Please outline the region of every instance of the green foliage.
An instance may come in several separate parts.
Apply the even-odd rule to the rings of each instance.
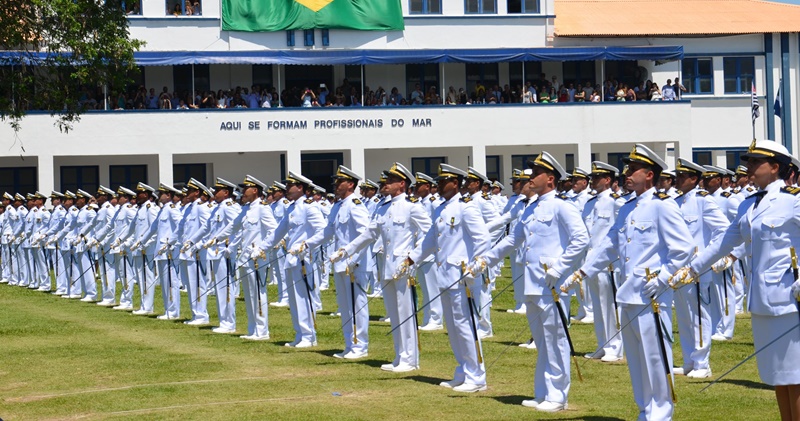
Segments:
[[[8,122],[18,131],[20,122],[28,110],[49,110],[56,119],[56,125],[63,131],[68,131],[84,111],[78,102],[81,86],[95,87],[105,85],[122,89],[129,81],[129,72],[134,69],[133,53],[143,45],[142,41],[130,39],[127,19],[120,0],[6,0],[0,13],[0,50],[6,53],[0,61],[0,119]]]

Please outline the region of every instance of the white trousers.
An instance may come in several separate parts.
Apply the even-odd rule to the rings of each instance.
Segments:
[[[570,376],[570,353],[569,344],[566,337],[566,332],[552,296],[527,295],[526,300],[526,312],[529,325],[534,340],[537,346],[537,358],[534,381],[534,399],[540,402],[547,401],[562,403],[567,403],[571,381]],[[568,302],[566,294],[561,296],[562,303]]]
[[[154,311],[154,292],[158,281],[154,272],[154,264],[152,255],[142,254],[138,254],[133,257],[133,265],[140,292],[140,309],[150,312]]]
[[[115,302],[116,282],[114,267],[114,259],[116,255],[108,254],[103,255],[102,251],[98,251],[95,255],[98,260],[98,267],[100,272],[102,301]]]
[[[133,305],[133,299],[134,287],[136,276],[133,267],[134,261],[132,256],[127,255],[117,254],[115,264],[115,276],[121,281],[121,290],[119,302],[120,306],[124,306],[129,307]]]
[[[271,270],[278,287],[278,293],[277,302],[288,303],[288,295],[289,289],[287,288],[285,261],[283,249],[278,251],[274,251],[269,254]]]
[[[733,265],[733,276],[732,281],[735,293],[736,301],[735,307],[737,313],[743,312],[743,307],[745,292],[744,280],[743,271],[744,264],[741,260],[737,260]]]
[[[244,296],[246,312],[248,323],[247,331],[249,336],[262,337],[269,337],[268,318],[268,301],[266,284],[267,280],[267,267],[265,267],[263,260],[259,262],[258,274],[256,274],[253,261],[249,259],[247,263],[238,267],[238,272],[242,285],[242,289]]]
[[[209,260],[209,265],[208,270],[211,286],[215,288],[216,294],[216,300],[219,322],[219,327],[227,329],[236,329],[236,321],[235,306],[236,298],[233,290],[233,286],[236,276],[233,268],[229,268],[225,258],[214,260]]]
[[[440,293],[435,276],[435,262],[423,262],[418,269],[417,274],[418,279],[421,286],[423,298],[421,305],[425,306],[423,310],[423,326],[431,323],[440,325],[443,323],[442,318],[443,308],[441,298],[436,298],[431,302],[431,298],[436,296]]]
[[[209,317],[207,310],[207,286],[206,277],[203,273],[203,268],[198,265],[203,265],[203,260],[199,261],[192,259],[190,260],[182,260],[181,270],[182,274],[182,278],[186,281],[189,303],[192,314],[192,321],[198,321],[208,323]]]
[[[735,321],[735,306],[736,302],[735,295],[735,291],[732,285],[730,270],[727,270],[723,273],[712,273],[711,302],[711,320],[714,331],[713,334],[720,334],[728,338],[732,338],[734,333]]]
[[[366,292],[367,277],[365,271],[354,271],[354,282],[351,283],[350,276],[344,272],[334,272],[334,280],[338,307],[341,314],[341,328],[344,339],[344,352],[368,353],[369,334],[368,336],[369,319],[368,298]]]
[[[684,371],[687,375],[689,371],[697,369],[708,369],[711,346],[711,337],[713,333],[711,327],[711,318],[709,310],[710,278],[711,272],[702,276],[705,281],[699,285],[695,283],[682,286],[675,291],[674,299],[675,313],[679,331]],[[700,344],[700,327],[702,323],[702,348]],[[700,291],[700,304],[698,309],[698,291]]]
[[[384,303],[387,311],[387,315],[391,320],[392,334],[395,354],[392,364],[396,366],[401,363],[419,367],[419,357],[416,331],[414,322],[410,318],[413,312],[412,303],[412,296],[409,289],[407,276],[395,280],[384,280],[383,289]],[[401,326],[400,323],[406,321]]]
[[[671,397],[656,329],[661,329],[662,325],[657,327],[652,310],[649,305],[627,305],[620,307],[621,324],[626,327],[622,332],[635,402],[640,410],[638,420],[671,420],[674,406]],[[660,311],[661,323],[666,326],[672,326],[670,307],[670,303],[661,303],[661,309],[666,311]],[[667,356],[667,366],[672,368],[672,347],[665,337],[663,345]]]
[[[479,353],[483,359],[480,339],[475,340],[475,332],[473,332],[473,323],[477,326],[477,316],[470,317],[471,314],[465,287],[459,282],[458,286],[444,291],[441,296],[444,320],[447,327],[448,337],[457,364],[453,376],[454,382],[478,385],[486,385],[486,373],[484,364],[477,361]]]
[[[478,276],[472,284],[472,293],[475,300],[475,311],[477,312],[478,322],[477,324],[479,335],[489,336],[493,335],[493,328],[491,320],[491,309],[492,305],[491,284],[486,282],[487,280],[485,272],[482,276]]]
[[[93,263],[89,258],[88,253],[74,251],[72,261],[72,274],[68,294],[80,294],[82,290],[87,298],[96,299],[97,292],[97,288],[94,276],[93,267]]]
[[[596,350],[602,352],[603,355],[612,356],[621,358],[623,354],[622,343],[622,339],[618,329],[618,316],[615,305],[614,289],[611,284],[612,280],[609,271],[601,271],[595,278],[587,280],[585,289],[590,293],[593,303],[594,329],[598,344],[598,347],[603,346],[603,348]],[[615,281],[619,273],[615,271]]]
[[[180,279],[178,275],[177,267],[175,267],[175,261],[165,259],[156,260],[161,288],[162,301],[165,309],[165,314],[170,318],[176,319],[180,317]]]
[[[31,260],[31,268],[32,276],[31,287],[35,286],[37,288],[46,287],[48,291],[51,287],[49,277],[48,267],[43,250],[41,247],[30,248]]]
[[[306,260],[306,275],[304,279],[301,265],[287,267],[285,273],[285,277],[289,303],[295,335],[294,343],[304,340],[312,342],[316,342],[316,330],[315,323],[316,315],[313,302],[313,272],[309,270],[311,266],[310,262]]]

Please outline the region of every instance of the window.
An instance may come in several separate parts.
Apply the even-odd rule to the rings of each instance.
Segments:
[[[621,174],[624,167],[623,157],[624,158],[630,155],[628,154],[630,153],[625,152],[621,153],[608,153],[608,164],[612,165],[618,168]]]
[[[741,160],[741,156],[747,151],[743,150],[729,151],[726,152],[726,168],[734,172],[738,166],[742,164]]]
[[[304,46],[314,46],[315,44],[315,31],[312,29],[306,29],[308,30],[304,30]]]
[[[345,77],[348,81],[351,86],[355,87],[359,93],[361,90],[362,80],[361,76],[362,76],[361,70],[362,70],[360,65],[345,65]],[[349,94],[349,92],[344,92],[345,96]]]
[[[512,168],[523,170],[528,168],[527,162],[535,160],[538,154],[534,154],[530,155],[512,155]]]
[[[507,0],[507,9],[509,14],[526,13],[539,13],[539,4],[538,0]]]
[[[181,94],[184,92],[192,93],[192,76],[194,73],[194,91],[210,91],[210,72],[209,65],[205,64],[197,64],[195,65],[177,65],[173,66],[173,82],[174,90]]]
[[[410,0],[409,10],[410,14],[441,14],[441,0]]]
[[[60,170],[61,174],[61,192],[68,190],[74,192],[79,188],[91,193],[97,191],[99,184],[99,166],[62,166]]]
[[[412,158],[412,162],[411,171],[415,173],[420,172],[433,176],[433,175],[438,174],[439,164],[446,163],[446,157],[426,157],[424,158]]]
[[[135,188],[138,182],[142,182],[147,183],[147,165],[109,165],[110,185],[109,187],[116,190],[120,186],[124,186],[131,189]]]
[[[140,0],[128,0],[122,2],[122,8],[127,15],[142,15]]]
[[[406,64],[406,97],[410,99],[412,94],[416,88],[416,85],[419,84],[424,98],[424,94],[429,91],[432,86],[435,90],[439,85],[439,64]]]
[[[597,157],[597,153],[591,153],[591,161],[593,161],[593,162],[598,160]]]
[[[286,37],[287,41],[286,42],[287,46],[292,47],[296,46],[295,45],[295,35],[293,30],[290,30],[286,31]]]
[[[495,181],[500,179],[500,155],[494,155],[492,156],[486,156],[486,175],[490,180]]]
[[[202,15],[201,0],[166,0],[166,14],[169,15],[179,16],[184,15],[193,15],[197,16]],[[132,3],[131,7],[140,7],[139,2],[141,0],[126,0]],[[141,12],[137,13],[141,15]]]
[[[568,61],[562,63],[562,67],[563,83],[573,83],[575,87],[579,83],[585,86],[588,84],[593,87],[598,83],[596,78],[595,65],[595,61]]]
[[[322,45],[325,46],[329,46],[330,44],[330,38],[329,29],[322,29],[321,31]]]
[[[256,85],[264,89],[272,86],[273,77],[272,69],[272,65],[252,65],[252,75],[253,85]]]
[[[693,154],[693,162],[700,165],[712,165],[712,155],[711,151],[694,151]]]
[[[574,154],[566,154],[565,159],[565,169],[568,173],[572,173],[575,167],[575,158]]]
[[[187,182],[190,178],[194,178],[204,184],[206,184],[206,176],[207,172],[206,168],[206,164],[202,163],[200,164],[173,164],[173,180],[176,182]]]
[[[338,166],[343,164],[343,153],[337,153],[319,153],[301,154],[301,173],[317,185],[324,188],[329,192],[332,190],[332,176],[336,173]]]
[[[542,66],[541,62],[525,62],[523,66],[523,62],[509,62],[509,77],[512,90],[516,90],[517,86],[521,87],[526,82],[531,82],[533,85],[538,80],[542,71]],[[517,92],[518,95],[521,95],[521,92]],[[523,67],[525,74],[523,75]]]
[[[687,90],[687,94],[713,94],[713,67],[711,58],[685,58],[682,63],[683,83]]]
[[[724,83],[724,90],[725,94],[733,94],[750,93],[752,90],[752,85],[754,78],[754,57],[727,57],[723,59]]]
[[[497,63],[479,63],[475,64],[465,64],[466,74],[466,80],[468,93],[474,98],[476,98],[480,101],[484,97],[485,91],[488,91],[492,89],[494,85],[499,84],[499,72]],[[484,93],[478,92],[478,82],[484,87]]]
[[[19,193],[25,195],[36,192],[38,184],[38,173],[36,167],[17,167],[15,168],[0,168],[0,191],[12,193],[10,194]]]
[[[470,14],[492,14],[496,13],[496,0],[465,0],[465,13]]]

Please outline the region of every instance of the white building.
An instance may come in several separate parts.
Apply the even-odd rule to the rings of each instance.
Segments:
[[[24,119],[17,135],[6,125],[0,131],[8,146],[0,150],[0,190],[28,192],[124,185],[182,182],[193,176],[205,181],[217,176],[239,181],[247,172],[267,181],[280,179],[288,169],[299,170],[325,186],[340,162],[372,179],[396,160],[418,171],[435,173],[439,161],[485,171],[491,178],[508,179],[512,170],[545,148],[570,168],[598,159],[614,164],[637,143],[645,143],[673,158],[679,156],[732,168],[753,137],[750,115],[751,83],[755,84],[762,116],[755,123],[755,137],[772,138],[797,151],[800,50],[800,7],[754,0],[678,0],[667,3],[656,0],[609,1],[605,0],[402,0],[406,30],[389,32],[340,30],[250,33],[221,31],[220,3],[205,0],[201,16],[171,16],[164,12],[185,0],[140,0],[141,15],[129,16],[131,35],[147,42],[136,57],[143,70],[141,84],[159,91],[222,90],[241,86],[308,87],[337,86],[346,78],[357,88],[398,88],[406,97],[418,82],[426,90],[432,85],[443,99],[451,86],[472,91],[479,80],[486,86],[512,84],[556,76],[558,81],[599,83],[610,77],[632,84],[649,79],[661,85],[679,75],[688,90],[680,101],[484,105],[381,107],[97,111],[85,114],[67,135],[57,130],[49,113],[32,113]],[[783,106],[781,118],[774,116],[773,104],[780,87]]]

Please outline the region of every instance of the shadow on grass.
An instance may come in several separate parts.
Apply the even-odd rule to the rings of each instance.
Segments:
[[[733,385],[740,386],[750,389],[756,389],[772,391],[775,388],[766,384],[749,380],[737,379],[724,379],[717,382],[720,383],[729,384]],[[704,383],[712,383],[711,381]]]
[[[448,379],[440,378],[419,375],[409,376],[403,379],[411,380],[422,383],[437,385],[443,381],[450,380]]]

